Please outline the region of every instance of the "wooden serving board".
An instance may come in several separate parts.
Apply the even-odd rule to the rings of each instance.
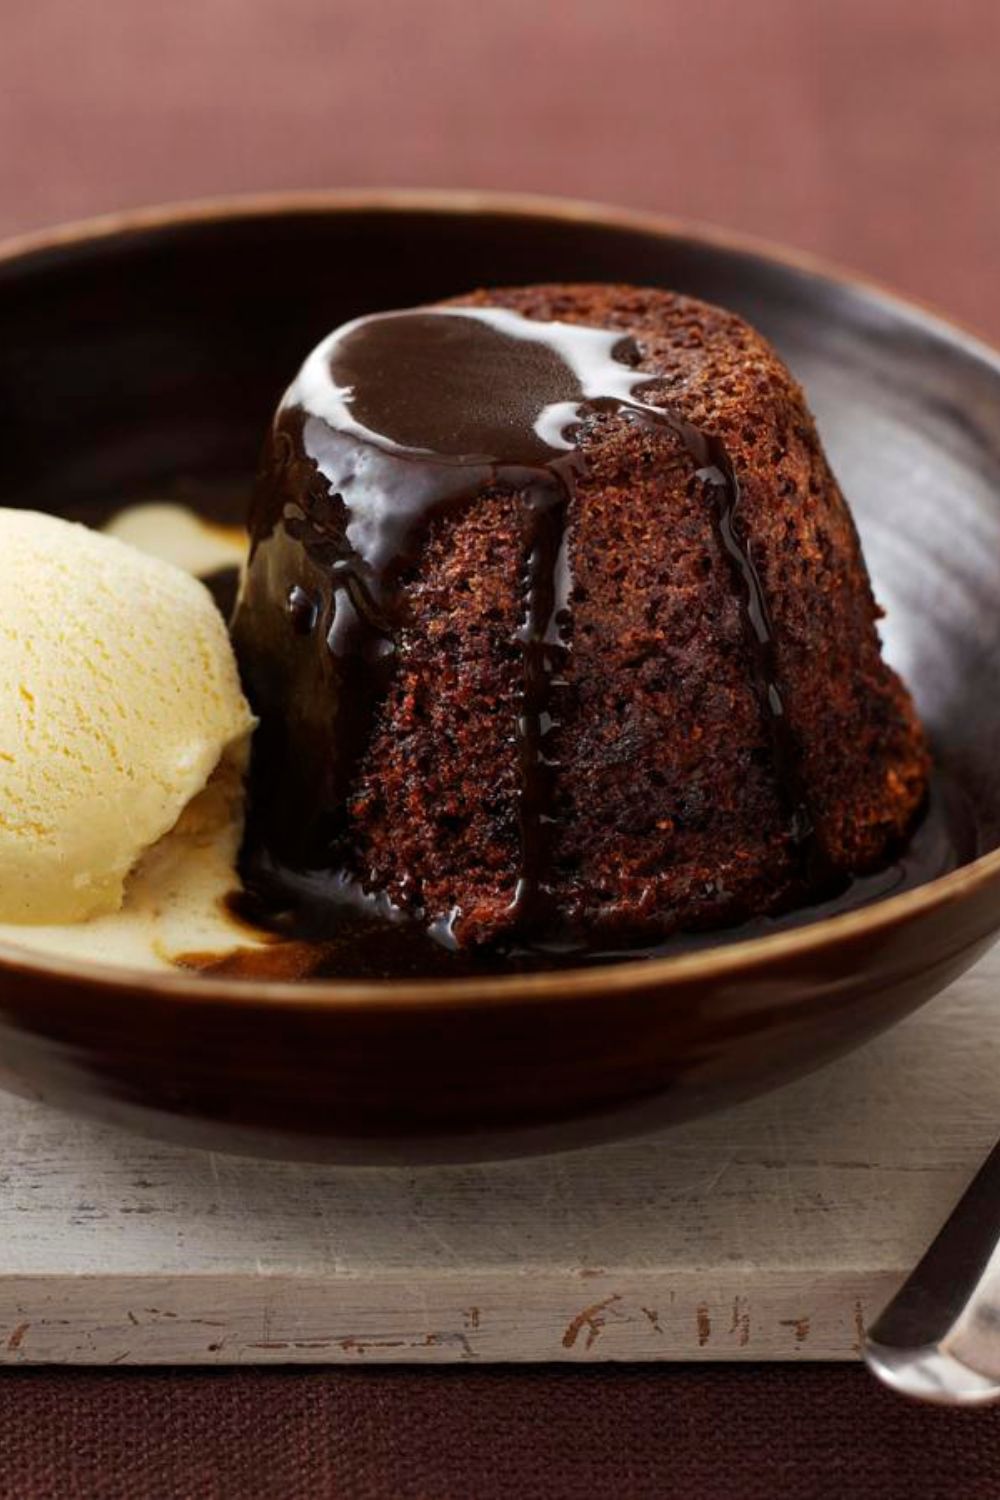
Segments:
[[[739,1109],[628,1144],[521,1162],[413,1170],[332,1168],[235,1159],[148,1142],[16,1100],[0,1099],[0,1353],[7,1364],[45,1362],[90,1364],[738,1359],[851,1359],[862,1332],[924,1249],[1000,1131],[1000,949],[944,996],[878,1041],[816,1075]]]

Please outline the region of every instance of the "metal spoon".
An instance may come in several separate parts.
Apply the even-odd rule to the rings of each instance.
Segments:
[[[885,1384],[912,1397],[944,1405],[969,1406],[1000,1400],[1000,1147],[998,1143],[909,1279],[868,1331],[864,1353],[869,1368]]]

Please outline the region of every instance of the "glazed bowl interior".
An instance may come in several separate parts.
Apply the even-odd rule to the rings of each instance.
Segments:
[[[934,319],[873,289],[832,280],[741,246],[633,220],[489,203],[472,212],[458,202],[375,205],[345,200],[339,207],[299,204],[148,217],[120,230],[72,237],[0,262],[0,380],[6,435],[0,450],[0,492],[6,502],[93,521],[131,499],[180,498],[196,506],[209,495],[239,520],[263,433],[277,399],[308,349],[335,324],[366,311],[427,301],[481,285],[551,280],[620,280],[671,287],[736,309],[767,334],[804,384],[832,462],[856,516],[878,597],[887,610],[883,631],[887,654],[911,686],[940,757],[965,788],[978,826],[978,853],[1000,845],[1000,693],[994,691],[1000,650],[1000,385],[995,356]]]
[[[881,603],[887,654],[912,687],[943,767],[963,795],[975,825],[963,868],[874,905],[786,932],[698,953],[591,969],[464,980],[277,984],[68,964],[0,949],[0,1086],[138,1128],[225,1150],[356,1161],[454,1159],[552,1149],[654,1125],[736,1101],[820,1064],[901,1018],[963,971],[1000,930],[1000,355],[942,321],[885,293],[759,247],[612,210],[533,201],[354,193],[152,211],[0,247],[0,396],[4,418],[0,479],[2,501],[96,523],[131,501],[172,498],[235,521],[242,519],[263,433],[276,403],[307,351],[333,326],[360,313],[431,300],[480,285],[585,279],[672,287],[736,309],[769,336],[804,384],[835,470],[854,510]]]

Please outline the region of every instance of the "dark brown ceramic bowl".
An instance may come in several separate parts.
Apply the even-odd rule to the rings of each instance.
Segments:
[[[364,311],[434,299],[480,284],[593,279],[667,285],[735,308],[764,330],[803,381],[862,532],[877,591],[888,608],[887,647],[912,686],[941,753],[973,801],[984,854],[957,872],[853,914],[687,957],[626,963],[611,969],[440,983],[246,983],[41,962],[0,949],[0,1082],[18,1092],[220,1149],[366,1160],[466,1157],[548,1149],[631,1130],[733,1101],[822,1063],[894,1022],[961,973],[1000,927],[1000,356],[952,326],[885,293],[766,249],[654,219],[586,206],[462,195],[382,193],[293,197],[156,210],[19,240],[0,248],[0,390],[3,414],[0,497],[87,520],[130,497],[243,495],[272,406],[308,348],[334,324]]]

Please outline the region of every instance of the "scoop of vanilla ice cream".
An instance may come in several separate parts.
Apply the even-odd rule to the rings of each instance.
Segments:
[[[82,921],[120,908],[126,879],[141,856],[171,828],[226,756],[244,757],[254,721],[242,692],[225,625],[204,585],[177,567],[84,527],[34,512],[0,509],[0,921],[31,924]]]

